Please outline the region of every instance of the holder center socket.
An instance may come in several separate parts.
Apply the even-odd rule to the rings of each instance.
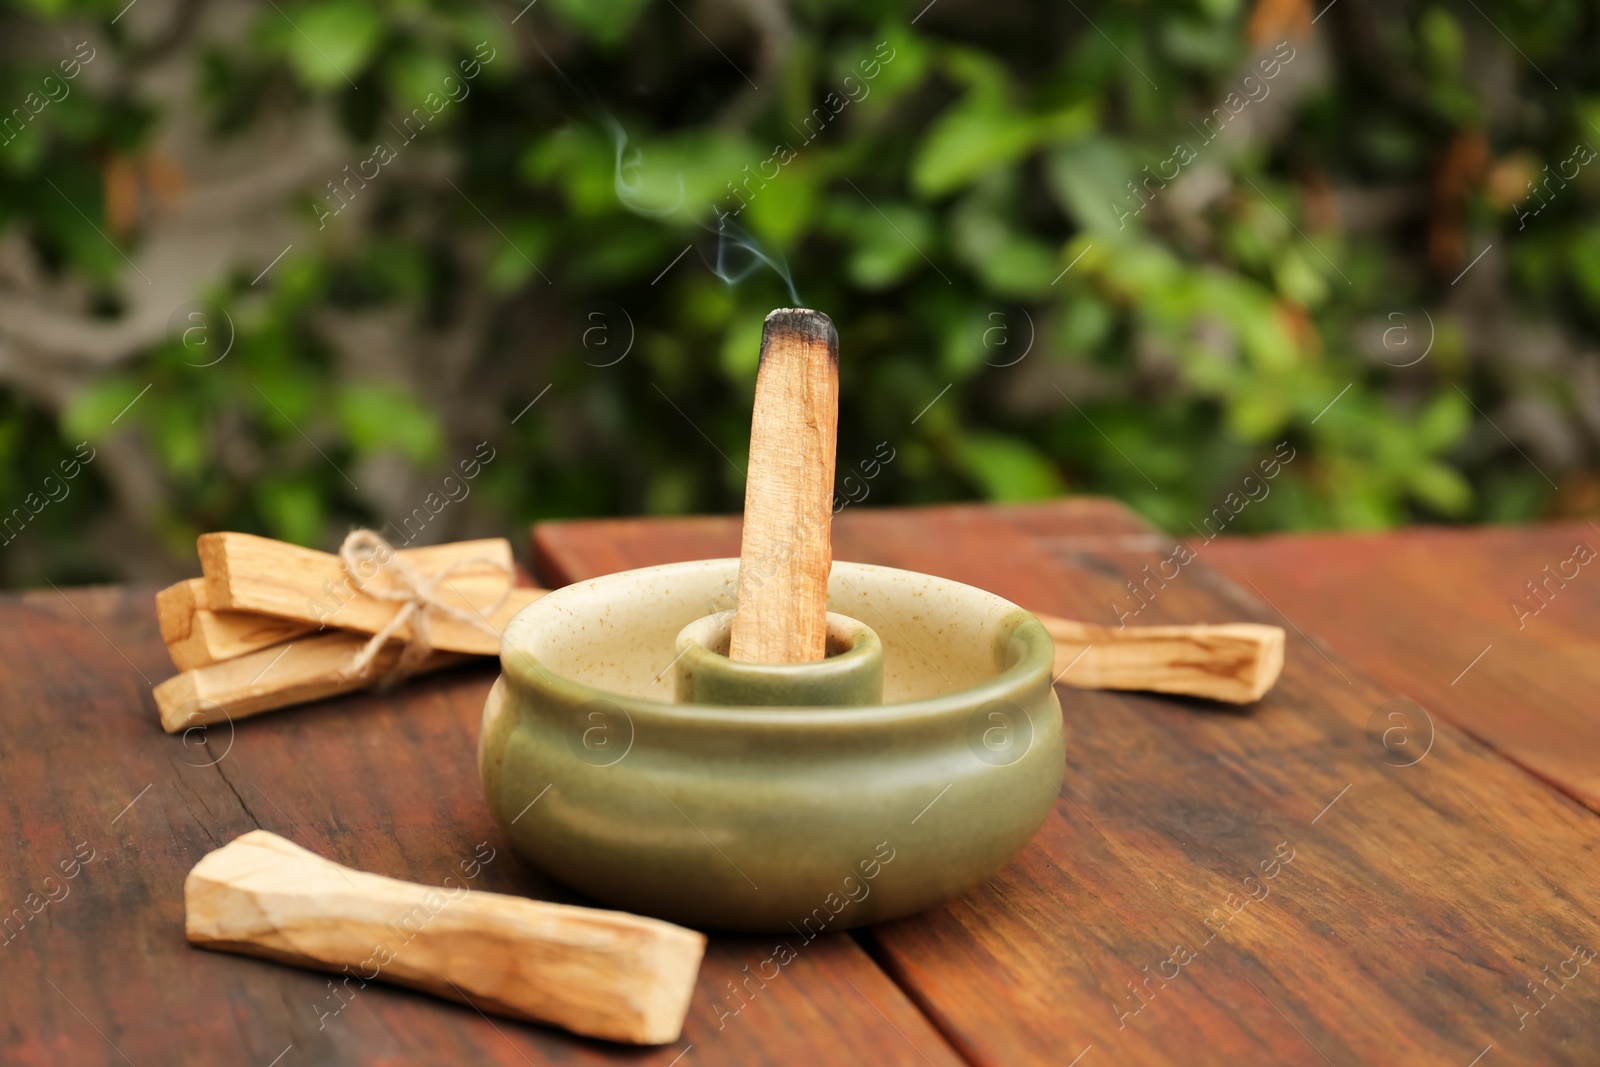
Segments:
[[[677,703],[728,706],[830,707],[874,706],[882,703],[883,675],[883,646],[875,631],[858,620],[831,612],[826,615],[826,659],[802,663],[761,664],[733,660],[728,657],[734,611],[727,611],[700,618],[681,629],[676,639],[675,696]]]

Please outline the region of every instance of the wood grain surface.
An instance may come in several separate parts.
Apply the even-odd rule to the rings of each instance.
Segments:
[[[162,734],[150,688],[173,671],[155,624],[154,587],[51,590],[0,598],[0,836],[10,846],[0,881],[0,1063],[11,1065],[407,1065],[648,1064],[803,1065],[856,1062],[945,1067],[962,1059],[848,935],[825,935],[808,944],[765,986],[746,985],[747,971],[773,955],[771,938],[712,938],[681,1041],[652,1051],[625,1048],[375,984],[341,1000],[324,973],[194,949],[184,939],[183,878],[201,856],[249,829],[265,828],[346,866],[432,885],[472,875],[471,887],[573,903],[588,903],[542,878],[509,851],[482,798],[475,767],[476,734],[493,667],[462,667],[414,681],[384,696],[361,694],[170,737]]]
[[[1346,656],[1369,665],[1370,674],[1592,808],[1600,809],[1600,600],[1600,529],[1581,521],[1537,528],[1405,531],[1379,536],[1323,535],[1216,542],[1214,566],[1242,584],[1250,583],[1298,618],[1310,615],[1319,638]]]
[[[1207,556],[1221,544],[1190,543],[1198,557],[1159,589],[1130,624],[1265,622],[1289,629],[1286,665],[1279,685],[1252,709],[1234,710],[1173,698],[1061,689],[1069,756],[1060,804],[1030,846],[995,879],[947,907],[871,930],[862,940],[972,1062],[986,1064],[1441,1064],[1591,1064],[1600,1041],[1600,969],[1583,957],[1600,946],[1600,820],[1441,718],[1395,720],[1397,688],[1305,635],[1318,631],[1318,614],[1262,598],[1211,570]],[[1131,607],[1125,583],[1171,555],[1175,544],[1112,504],[1073,501],[1028,508],[849,509],[834,522],[835,558],[906,567],[980,585],[1032,608],[1106,624]],[[535,565],[548,583],[678,559],[731,555],[738,543],[738,520],[693,519],[637,523],[548,524],[534,531]],[[1471,621],[1443,610],[1430,623],[1468,646]],[[1508,713],[1537,714],[1529,694],[1507,694]],[[1585,612],[1600,611],[1600,601],[1575,582],[1561,596],[1590,597]],[[1580,674],[1546,679],[1582,694]]]

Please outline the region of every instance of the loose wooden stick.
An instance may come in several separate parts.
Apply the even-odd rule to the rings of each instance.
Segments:
[[[704,935],[655,919],[454,887],[440,889],[345,868],[264,830],[253,830],[203,857],[187,876],[184,887],[187,939],[196,945],[344,974],[360,986],[380,978],[501,1014],[553,1024],[582,1035],[641,1044],[668,1044],[679,1037],[704,951]]]
[[[1276,681],[1284,663],[1285,633],[1280,627],[1248,623],[1132,627],[1124,628],[1094,625],[1036,613],[1055,641],[1055,664],[1060,683],[1083,689],[1143,690],[1202,697],[1237,704],[1250,703],[1260,698]]]
[[[247,534],[228,532],[203,534],[197,539],[210,609],[244,611],[372,634],[380,630],[391,620],[401,604],[366,595],[355,587],[338,556]],[[464,566],[452,573],[437,589],[439,602],[469,613],[481,612],[493,604],[512,582],[510,543],[503,538],[453,543],[410,550],[403,558],[427,575],[461,561],[480,557],[497,564]],[[435,611],[430,618],[430,644],[437,649],[484,655],[498,654],[498,637]],[[400,589],[387,570],[375,568],[373,574],[362,578],[378,588]],[[411,634],[408,624],[397,635],[406,640]]]
[[[402,642],[390,642],[378,656],[369,675],[350,677],[345,672],[368,641],[367,635],[335,631],[324,634],[297,638],[282,644],[181,673],[155,686],[154,693],[163,728],[170,733],[225,720],[232,720],[365,688],[391,667],[403,649]],[[547,592],[541,589],[513,588],[504,606],[489,619],[496,628],[503,628],[511,615]],[[423,660],[416,673],[438,670],[467,658],[462,654],[435,649]]]
[[[779,309],[765,320],[754,405],[737,597],[737,612],[732,623],[730,658],[749,662],[788,663],[821,660],[825,657],[827,584],[831,568],[831,523],[838,409],[838,339],[829,316],[807,309]]]
[[[392,642],[374,660],[374,674],[351,677],[344,674],[369,639],[365,635],[336,632],[300,638],[232,659],[185,671],[158,684],[153,690],[163,729],[170,734],[216,722],[229,721],[366,688],[383,672],[391,668],[404,646]],[[439,669],[467,658],[463,653],[433,651],[419,664],[417,674]]]
[[[316,630],[316,624],[254,613],[209,610],[205,582],[203,578],[183,581],[158,592],[156,597],[159,625],[173,663],[181,672],[240,656]]]

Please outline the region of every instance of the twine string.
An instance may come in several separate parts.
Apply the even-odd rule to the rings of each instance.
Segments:
[[[409,623],[411,634],[395,664],[379,680],[387,685],[411,674],[432,651],[430,618],[434,611],[497,638],[500,633],[485,619],[505,604],[514,583],[514,574],[506,563],[484,557],[457,559],[435,573],[426,574],[398,554],[380,535],[369,529],[355,529],[345,538],[338,553],[345,570],[357,590],[370,597],[401,604],[391,619],[376,632],[342,673],[347,678],[371,674],[379,652]],[[480,611],[464,611],[442,601],[437,588],[459,570],[483,565],[506,573],[506,587],[492,605]],[[377,562],[376,574],[388,574],[394,586],[371,585],[359,574],[362,564]]]

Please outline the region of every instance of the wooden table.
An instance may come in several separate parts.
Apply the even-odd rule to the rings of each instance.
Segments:
[[[819,938],[731,1017],[729,983],[771,952],[770,938],[713,937],[683,1041],[661,1049],[627,1050],[374,984],[318,1027],[332,1000],[325,975],[188,948],[183,939],[181,880],[202,853],[261,825],[347,865],[437,883],[477,850],[494,850],[480,887],[572,901],[511,854],[486,813],[473,766],[477,722],[493,667],[468,668],[420,681],[387,696],[361,695],[174,738],[160,733],[149,686],[170,674],[148,588],[46,590],[0,599],[0,829],[14,845],[0,887],[0,1064],[682,1064],[1368,1064],[1593,1064],[1600,1048],[1600,971],[1573,948],[1599,949],[1600,833],[1596,796],[1595,640],[1600,639],[1600,579],[1583,568],[1522,626],[1504,600],[1600,532],[1583,527],[1202,543],[1175,578],[1152,580],[1173,544],[1110,501],[1078,500],[1027,508],[846,509],[835,528],[838,557],[914,568],[978,584],[1030,607],[1099,622],[1143,604],[1132,624],[1253,619],[1290,628],[1287,668],[1274,693],[1244,712],[1183,700],[1061,689],[1069,752],[1060,804],[1030,846],[993,881],[946,907],[857,934]],[[536,530],[534,568],[550,584],[645,564],[737,553],[736,518],[550,524]]]

